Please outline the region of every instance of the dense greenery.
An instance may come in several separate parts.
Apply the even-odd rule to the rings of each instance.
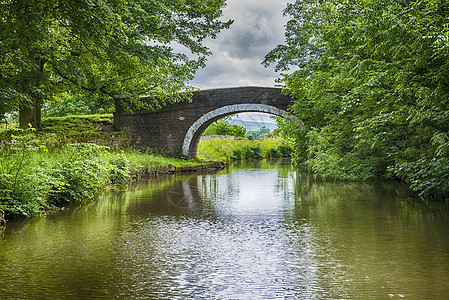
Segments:
[[[54,133],[60,136],[69,137],[75,137],[90,138],[93,136],[101,134],[102,130],[102,126],[108,125],[112,127],[112,123],[113,115],[109,114],[100,115],[72,115],[61,117],[51,117],[42,119],[42,124],[45,132]]]
[[[145,103],[151,107],[162,105],[171,94],[170,100],[177,100],[174,95],[181,96],[178,92],[186,89],[186,81],[191,79],[197,69],[204,66],[205,57],[211,53],[202,43],[206,37],[215,37],[221,29],[229,27],[231,21],[223,22],[217,19],[222,15],[223,0],[155,1],[125,0],[108,1],[104,0],[80,0],[76,1],[48,0],[20,1],[6,0],[0,3],[0,119],[12,111],[20,111],[20,125],[25,128],[30,124],[39,130],[43,103],[72,99],[77,102],[80,96],[91,110],[112,105],[112,100],[125,98],[137,101],[142,94],[156,100]],[[170,43],[180,45],[193,56],[174,51]]]
[[[250,136],[254,138],[260,138],[269,137],[273,136],[273,133],[271,133],[271,130],[265,126],[263,126],[257,130],[249,131],[246,134],[246,136]]]
[[[94,144],[69,144],[62,148],[50,152],[43,141],[34,138],[34,133],[23,135],[15,135],[13,141],[8,143],[4,142],[1,148],[0,171],[0,209],[4,210],[8,215],[33,216],[41,214],[43,210],[50,209],[55,205],[60,205],[66,202],[83,200],[92,198],[95,192],[112,181],[122,181],[128,176],[127,165],[124,161],[108,155],[105,148]]]
[[[42,117],[62,117],[72,115],[103,114],[113,113],[115,110],[114,102],[110,101],[98,102],[98,97],[89,97],[89,95],[81,94],[73,95],[69,93],[64,93],[54,97],[54,99],[50,102],[45,104],[42,108]]]
[[[302,145],[296,154],[305,159],[309,167],[319,176],[327,178],[350,179],[363,179],[391,175],[411,183],[412,188],[427,197],[438,199],[449,199],[449,30],[449,3],[440,0],[406,1],[332,0],[328,1],[302,0],[288,5],[284,13],[291,17],[286,27],[286,42],[267,54],[265,64],[277,62],[277,69],[285,72],[290,69],[294,70],[283,77],[282,82],[295,99],[291,109],[294,114],[305,121],[302,128],[290,131],[291,124],[285,123],[285,133],[293,133],[297,145]]]
[[[9,133],[10,138],[3,139],[0,145],[0,212],[4,211],[8,219],[15,217],[30,217],[40,215],[46,211],[65,204],[76,201],[88,201],[92,199],[97,191],[107,188],[115,188],[124,186],[129,180],[131,175],[141,172],[149,173],[173,167],[198,165],[199,161],[164,157],[131,149],[123,150],[111,150],[107,147],[91,143],[71,143],[67,136],[54,133],[42,133],[38,135],[33,131],[28,130],[24,132],[17,130],[13,134]],[[101,119],[101,115],[96,117]],[[75,118],[73,122],[79,120]],[[86,135],[86,139],[90,136]]]
[[[214,138],[210,139],[202,139],[199,144],[198,149],[198,158],[206,160],[229,160],[252,159],[272,158],[279,157],[290,157],[292,152],[292,144],[285,140],[272,138],[257,140],[238,139],[232,138]]]
[[[123,147],[130,143],[126,140],[126,136],[121,132],[114,130],[112,122],[113,114],[97,114],[95,115],[73,115],[62,117],[55,117],[43,118],[42,122],[43,128],[42,132],[37,133],[41,140],[50,148],[60,147],[67,143],[86,142],[96,142],[102,145],[106,145],[115,148],[119,146]],[[0,130],[0,139],[4,141],[11,141],[17,129],[12,129],[6,130]],[[118,146],[117,142],[123,142]]]
[[[221,120],[212,124],[204,131],[203,136],[214,135],[227,135],[241,137],[245,137],[246,132],[246,128],[242,126],[229,124],[225,121]]]

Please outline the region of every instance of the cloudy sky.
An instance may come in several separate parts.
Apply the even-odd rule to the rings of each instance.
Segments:
[[[279,77],[278,73],[274,72],[274,66],[266,68],[262,65],[265,55],[271,50],[284,41],[284,26],[288,19],[283,16],[283,11],[287,4],[294,0],[227,0],[227,6],[223,11],[223,20],[231,19],[235,21],[228,30],[223,30],[216,39],[210,39],[205,42],[214,55],[208,57],[205,68],[197,72],[194,80],[189,83],[193,86],[200,89],[247,86],[260,86],[271,87],[275,85],[275,79]],[[240,113],[232,118],[234,119],[270,124],[274,122],[267,113]]]
[[[223,11],[223,20],[233,19],[234,22],[229,30],[223,30],[217,38],[208,40],[205,43],[214,54],[208,58],[206,68],[198,71],[195,78],[190,84],[201,89],[246,86],[265,86],[270,87],[275,85],[275,79],[280,76],[274,72],[274,67],[266,68],[261,64],[265,55],[277,45],[284,41],[284,26],[287,20],[282,13],[288,2],[293,0],[227,0],[227,6]]]

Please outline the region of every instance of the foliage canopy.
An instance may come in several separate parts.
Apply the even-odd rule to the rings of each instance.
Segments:
[[[428,197],[449,199],[447,175],[442,177],[437,174],[449,174],[449,18],[449,5],[446,1],[430,0],[393,1],[389,0],[374,1],[360,0],[351,1],[339,0],[324,1],[304,0],[289,4],[285,10],[290,19],[286,27],[285,44],[278,46],[266,56],[265,64],[276,63],[277,69],[286,72],[281,81],[296,100],[291,108],[295,115],[305,121],[304,132],[297,132],[296,139],[306,146],[304,153],[309,167],[322,177],[345,179],[365,179],[390,174],[412,183],[412,188],[423,193]]]
[[[106,101],[113,98],[125,98],[137,100],[142,95],[157,97],[161,101],[155,101],[153,105],[160,105],[168,95],[172,95],[187,88],[185,82],[190,79],[198,68],[204,66],[205,57],[211,53],[202,43],[206,37],[215,37],[220,30],[230,26],[231,21],[225,22],[218,20],[222,13],[222,8],[225,4],[223,0],[144,1],[136,0],[58,0],[54,1],[44,0],[27,1],[23,0],[2,0],[0,4],[0,86],[0,117],[13,110],[30,108],[36,110],[25,120],[40,119],[39,111],[44,101],[50,101],[59,93],[63,92],[77,94],[83,93],[96,97],[97,101]],[[174,51],[169,43],[175,43],[185,48],[186,53],[190,52],[193,56]]]

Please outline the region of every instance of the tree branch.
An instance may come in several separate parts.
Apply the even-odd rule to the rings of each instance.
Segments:
[[[62,78],[68,81],[84,90],[92,92],[96,92],[98,91],[102,93],[111,97],[112,98],[116,98],[116,96],[112,93],[107,91],[105,86],[98,88],[93,88],[84,86],[80,84],[74,79],[64,74],[53,64],[52,65],[57,74]]]

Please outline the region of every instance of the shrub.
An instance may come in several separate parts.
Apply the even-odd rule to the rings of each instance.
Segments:
[[[9,217],[20,216],[31,217],[39,215],[50,209],[67,202],[88,200],[92,199],[96,192],[112,183],[121,184],[128,181],[129,176],[128,163],[124,157],[109,152],[107,147],[84,143],[78,144],[69,144],[60,149],[48,150],[42,142],[29,133],[15,136],[12,142],[2,145],[0,171],[0,207]]]
[[[279,154],[279,157],[291,157],[293,152],[293,149],[291,144],[289,144],[285,141],[283,141],[276,149]]]
[[[257,143],[254,143],[250,144],[244,145],[241,152],[243,160],[244,159],[262,159],[263,157],[262,153],[261,144]]]
[[[389,169],[390,174],[399,178],[410,184],[410,188],[415,191],[419,192],[420,196],[437,200],[444,200],[449,201],[449,158],[434,158],[430,160],[426,159],[420,159],[414,162],[399,163]]]

